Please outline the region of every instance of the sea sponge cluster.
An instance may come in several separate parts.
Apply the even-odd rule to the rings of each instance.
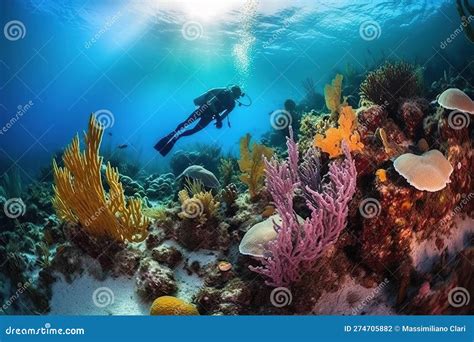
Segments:
[[[151,306],[150,313],[152,315],[165,315],[188,316],[199,315],[199,313],[195,306],[184,301],[178,298],[171,296],[162,296],[155,299]]]

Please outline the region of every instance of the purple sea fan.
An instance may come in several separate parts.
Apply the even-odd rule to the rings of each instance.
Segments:
[[[281,225],[274,222],[274,226],[277,233],[277,238],[266,246],[269,255],[261,259],[262,266],[249,268],[252,270],[267,277],[266,284],[276,287],[289,285],[300,280],[305,270],[310,270],[329,245],[335,242],[346,225],[348,210],[348,204],[355,192],[356,186],[356,171],[355,164],[345,143],[343,145],[345,159],[331,162],[328,173],[324,178],[318,192],[313,184],[303,184],[309,179],[315,179],[319,178],[319,173],[314,173],[315,177],[301,177],[302,173],[298,168],[299,153],[290,127],[290,136],[287,140],[288,154],[288,159],[279,163],[275,158],[265,161],[266,167],[266,184],[282,221]],[[310,217],[305,220],[303,224],[298,223],[298,219],[293,207],[293,201],[296,189],[301,189],[307,198],[307,205],[311,212]]]

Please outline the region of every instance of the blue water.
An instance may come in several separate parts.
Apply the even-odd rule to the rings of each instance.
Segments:
[[[18,19],[24,26],[24,37],[13,41],[0,36],[0,127],[4,125],[14,117],[18,107],[34,103],[7,131],[0,134],[2,171],[14,163],[22,168],[24,178],[34,178],[39,168],[50,165],[51,157],[69,143],[76,132],[86,129],[90,113],[105,109],[112,114],[114,122],[105,135],[103,145],[114,146],[128,144],[127,153],[141,160],[142,165],[156,169],[165,168],[169,159],[161,157],[153,148],[157,140],[172,130],[194,110],[193,99],[208,89],[236,83],[241,85],[253,101],[250,107],[237,107],[230,115],[231,129],[225,124],[221,131],[211,125],[204,131],[179,141],[174,150],[186,149],[198,142],[221,145],[225,152],[238,153],[238,139],[249,131],[256,139],[271,129],[269,113],[282,107],[285,99],[301,100],[306,92],[300,83],[307,77],[313,78],[319,93],[338,71],[344,73],[348,65],[362,75],[384,60],[404,60],[419,63],[428,71],[426,77],[427,84],[441,77],[443,72],[451,67],[460,72],[469,63],[466,59],[472,48],[463,34],[458,35],[446,48],[440,46],[461,24],[453,1],[359,1],[341,0],[319,1],[147,1],[7,0],[0,3],[1,26]],[[368,22],[376,32],[361,33],[360,28]],[[182,29],[190,26],[197,29],[197,37]]]

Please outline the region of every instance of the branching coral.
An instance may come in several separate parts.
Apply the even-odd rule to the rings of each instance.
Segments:
[[[104,189],[101,177],[102,158],[98,154],[104,130],[96,120],[94,115],[90,116],[88,133],[84,133],[86,146],[84,152],[80,152],[80,144],[78,134],[73,140],[71,145],[67,147],[63,155],[64,167],[59,167],[54,159],[53,162],[54,176],[55,182],[54,189],[55,195],[52,201],[58,216],[63,220],[81,224],[88,233],[96,237],[107,237],[119,241],[129,241],[138,242],[146,238],[149,221],[142,213],[142,200],[133,198],[126,201],[122,184],[120,183],[118,170],[113,168],[108,164],[106,170],[106,178],[110,189],[108,195]]]
[[[152,219],[159,221],[165,221],[168,216],[166,208],[163,206],[154,206],[156,207],[148,208],[143,208],[143,211],[144,215]]]
[[[272,149],[264,145],[254,142],[250,148],[250,142],[251,136],[248,134],[240,140],[240,158],[238,162],[240,169],[242,173],[240,177],[241,181],[248,186],[251,199],[255,199],[259,193],[263,185],[265,170],[264,158],[270,158],[273,153]]]
[[[408,63],[402,62],[390,63],[388,62],[379,68],[369,73],[361,85],[360,88],[361,104],[366,105],[377,104],[386,107],[389,113],[397,111],[401,100],[418,97],[422,91],[422,76],[419,68]]]
[[[343,106],[340,111],[340,115],[338,121],[339,127],[335,128],[331,127],[325,132],[325,136],[317,134],[314,141],[314,146],[321,148],[321,150],[329,154],[330,158],[334,158],[343,154],[342,141],[346,141],[349,151],[361,151],[364,146],[360,141],[360,137],[357,131],[355,131],[357,123],[355,111],[349,106]]]
[[[199,180],[195,179],[187,178],[185,184],[185,188],[187,192],[188,193],[192,195],[198,194],[204,191],[204,187],[203,183]]]
[[[287,286],[299,280],[305,270],[312,268],[317,260],[321,256],[328,246],[334,243],[345,226],[348,212],[348,204],[355,192],[356,186],[356,173],[355,164],[346,145],[343,146],[345,156],[345,160],[333,161],[329,166],[329,172],[319,192],[312,189],[300,178],[298,167],[299,152],[291,134],[287,141],[288,151],[288,160],[279,163],[275,158],[266,162],[267,187],[272,196],[278,212],[282,220],[281,224],[273,223],[278,237],[266,246],[269,256],[261,259],[262,267],[251,267],[252,270],[267,277],[267,284],[271,286]],[[307,200],[307,205],[312,215],[300,224],[293,207],[293,202],[295,190],[304,187],[311,198]]]
[[[326,106],[330,110],[332,119],[336,119],[341,106],[346,104],[341,103],[342,91],[342,87],[343,75],[337,74],[333,80],[331,84],[327,84],[324,89],[325,98]]]

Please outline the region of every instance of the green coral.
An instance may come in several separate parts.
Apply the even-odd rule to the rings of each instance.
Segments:
[[[318,134],[322,134],[327,131],[330,127],[333,127],[332,121],[329,116],[325,116],[318,114],[315,110],[307,113],[303,114],[302,119],[300,125],[300,129],[298,142],[300,153],[304,154],[304,152],[314,145],[314,137]]]
[[[234,164],[234,160],[230,158],[222,158],[221,157],[220,162],[218,169],[220,177],[220,179],[222,187],[225,187],[233,182],[234,175],[235,173]]]

